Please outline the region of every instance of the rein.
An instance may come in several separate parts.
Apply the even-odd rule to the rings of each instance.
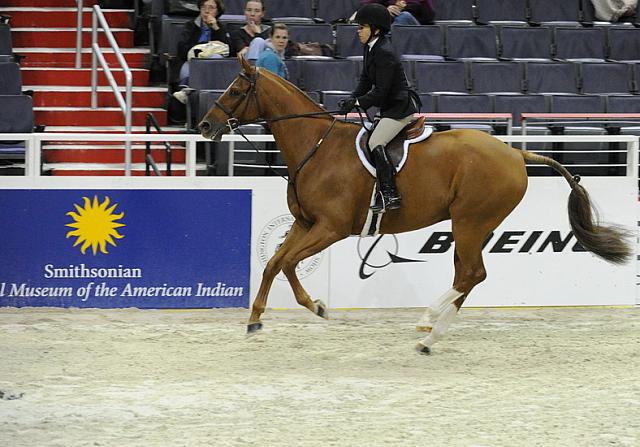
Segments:
[[[286,120],[306,117],[313,118],[317,118],[337,113],[339,111],[323,111],[298,114],[290,114],[268,119],[258,119],[250,121],[241,122],[233,115],[248,96],[252,97],[255,100],[259,116],[263,115],[256,93],[256,85],[259,72],[254,76],[249,76],[245,72],[241,72],[239,76],[243,78],[249,82],[249,88],[241,95],[239,99],[230,110],[216,99],[214,105],[222,110],[227,116],[227,126],[230,132],[240,134],[256,153],[260,153],[259,149],[248,138],[240,128],[241,125],[261,123],[268,123]],[[332,123],[324,133],[317,143],[311,149],[297,166],[290,179],[279,173],[275,170],[269,161],[266,162],[270,170],[288,182],[293,188],[296,199],[299,204],[296,184],[295,180],[302,169],[315,154],[324,140],[329,134],[339,119],[333,116]],[[243,114],[248,106],[248,100],[243,110]],[[360,117],[364,126],[364,121],[361,112]]]

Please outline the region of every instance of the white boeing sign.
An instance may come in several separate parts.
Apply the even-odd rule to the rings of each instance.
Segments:
[[[466,302],[466,306],[628,305],[636,303],[636,262],[614,267],[584,250],[570,231],[567,214],[567,201],[570,190],[563,178],[529,178],[529,189],[523,201],[486,242],[483,253],[488,278],[473,290]],[[453,262],[455,244],[452,239],[450,222],[443,222],[429,228],[408,233],[364,239],[350,238],[331,247],[330,295],[329,306],[334,307],[424,307],[451,287],[454,275]],[[624,177],[590,178],[581,180],[607,221],[616,223],[635,231],[637,220],[637,198],[634,186]]]

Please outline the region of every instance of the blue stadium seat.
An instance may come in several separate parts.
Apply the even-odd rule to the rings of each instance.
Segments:
[[[520,64],[513,62],[474,62],[470,64],[470,82],[471,92],[476,93],[504,92],[521,93],[523,90],[523,70]]]
[[[512,115],[513,119],[512,133],[517,135],[522,133],[521,122],[521,115],[524,113],[547,113],[549,110],[548,99],[543,95],[512,95],[514,94],[502,95],[498,95],[493,96],[493,111],[496,113],[508,113]],[[549,135],[549,130],[544,126],[529,125],[527,128],[527,135]],[[534,147],[538,150],[546,149],[551,146],[547,143],[536,142]],[[551,174],[551,170],[544,170],[540,168],[536,168],[530,172],[538,174],[543,173]],[[522,148],[522,143],[510,143],[513,147]]]
[[[157,50],[161,63],[166,67],[167,77],[167,82],[171,84],[179,82],[179,74],[181,63],[176,59],[178,46],[184,28],[187,21],[192,20],[192,18],[182,17],[181,18],[164,16],[161,21],[160,42]]]
[[[549,109],[547,98],[543,95],[501,95],[493,95],[494,105],[493,111],[496,113],[510,113],[513,117],[513,124],[517,126],[521,123],[521,113],[547,113]]]
[[[552,113],[589,113],[596,114],[605,112],[605,97],[600,95],[557,95],[550,96]],[[583,151],[594,150],[601,150],[606,147],[606,143],[564,143],[561,147],[565,150],[577,152],[559,154],[558,161],[567,164],[601,164],[610,162],[608,153],[587,153]],[[602,135],[607,134],[604,125],[587,122],[579,123],[570,123],[566,125],[562,125],[564,134],[571,135]],[[585,175],[597,173],[601,175],[606,175],[606,168],[590,168],[586,167],[578,168],[573,167],[570,172],[577,174]]]
[[[492,103],[490,95],[476,94],[458,94],[448,93],[446,94],[439,94],[435,95],[436,101],[436,112],[441,113],[492,113]]]
[[[363,45],[359,42],[357,34],[357,25],[343,24],[336,25],[336,56],[344,58],[354,56],[363,56]]]
[[[158,53],[161,55],[167,54],[174,57],[177,53],[178,44],[186,23],[187,22],[194,19],[187,17],[170,17],[166,16],[162,18],[161,33],[161,38]]]
[[[288,24],[289,34],[289,38],[294,42],[317,42],[323,44],[333,44],[333,32],[330,24]]]
[[[21,95],[0,95],[0,125],[0,133],[32,133],[34,128],[34,116],[31,96]],[[0,175],[21,175],[25,172],[23,167],[14,165],[15,162],[23,163],[25,154],[25,145],[23,141],[0,141]]]
[[[0,95],[20,95],[22,88],[22,82],[21,78],[20,67],[17,63],[11,62],[0,63]]]
[[[640,29],[634,27],[612,26],[607,29],[609,50],[608,59],[616,61],[629,61],[640,62]]]
[[[207,112],[214,106],[215,102],[222,94],[226,90],[201,90],[197,92],[198,98],[198,107],[197,112],[195,115],[195,122],[199,123]]]
[[[475,19],[474,14],[474,0],[431,0],[436,14],[436,21],[467,21],[471,22]]]
[[[457,59],[467,59],[472,58],[493,59],[497,59],[497,42],[495,28],[491,26],[467,26],[451,25],[446,27],[446,54],[448,58]]]
[[[0,108],[0,133],[29,133],[33,132],[34,122],[34,118],[32,102],[32,98],[27,95],[17,94],[15,95],[0,95],[0,104],[3,104]]]
[[[322,95],[322,103],[327,110],[333,111],[339,109],[338,103],[343,99],[347,99],[351,96],[351,92],[347,91],[323,91],[321,97]]]
[[[452,93],[448,94],[439,94],[435,95],[436,105],[436,113],[492,113],[492,101],[490,96],[480,94],[476,95],[468,94],[457,94]],[[471,123],[450,124],[451,129],[464,128],[471,128],[484,131],[490,133],[492,132],[492,126],[487,124]]]
[[[316,16],[330,23],[338,19],[344,19],[348,18],[359,8],[360,4],[359,0],[316,0],[318,7]]]
[[[478,22],[485,23],[499,21],[511,21],[526,22],[527,20],[528,0],[476,0],[476,4],[478,15]]]
[[[225,14],[242,15],[244,14],[244,10],[245,0],[225,0]]]
[[[462,62],[434,62],[416,61],[414,68],[416,89],[421,93],[446,92],[457,92],[464,93],[469,91],[469,82],[466,64]]]
[[[205,106],[200,106],[200,96],[199,91],[206,90],[226,90],[236,77],[240,71],[239,63],[235,58],[221,59],[193,59],[189,61],[189,68],[190,72],[189,83],[189,87],[195,90],[189,97],[187,121],[187,126],[196,125],[199,121],[198,117],[201,111]]]
[[[435,100],[434,95],[427,93],[420,93],[419,96],[422,103],[422,106],[420,111],[423,113],[431,113],[435,112]]]
[[[313,92],[305,92],[306,95],[315,102],[319,104],[321,103],[321,92],[311,91]]]
[[[12,44],[11,33],[10,28],[8,24],[0,24],[0,55],[12,55],[13,51],[12,48]]]
[[[599,95],[578,95],[565,94],[561,95],[551,95],[551,113],[605,113],[605,104],[604,97]]]
[[[354,61],[347,59],[298,59],[300,70],[300,78],[301,84],[306,91],[320,91],[335,90],[352,91],[355,87],[358,76],[357,65]]]
[[[265,15],[270,18],[295,17],[311,18],[313,14],[310,0],[298,0],[296,1],[276,1],[266,2]]]
[[[210,90],[219,89],[224,90],[230,85],[240,72],[240,68],[238,62],[235,58],[229,58],[227,59],[222,58],[218,59],[191,59],[189,62],[190,71],[189,86],[196,90]]]
[[[525,85],[527,93],[578,93],[577,70],[576,64],[564,63],[527,62],[524,66],[525,72]]]
[[[413,26],[403,25],[394,25],[391,32],[392,38],[392,43],[396,54],[405,56],[409,55],[423,57],[429,55],[442,57],[444,54],[444,35],[440,26],[430,25]]]
[[[534,23],[557,22],[577,22],[582,19],[581,15],[580,0],[565,0],[561,1],[555,0],[529,0],[530,16],[529,20]]]
[[[287,68],[288,74],[288,80],[292,83],[301,88],[300,75],[300,70],[298,60],[294,59],[285,59],[285,64]]]
[[[552,46],[552,32],[550,28],[546,27],[529,27],[505,26],[500,28],[499,33],[500,50],[499,53],[501,58],[514,60],[533,59],[550,59]]]
[[[617,95],[607,95],[606,100],[606,109],[607,113],[617,113],[640,114],[640,97],[633,95]],[[637,122],[621,120],[615,124],[620,126],[622,134],[640,135],[640,122]]]
[[[640,97],[635,95],[631,95],[625,94],[619,95],[614,94],[612,95],[607,95],[606,100],[606,113],[633,113],[640,114]]]
[[[584,28],[564,27],[556,27],[554,30],[554,46],[555,48],[554,57],[563,60],[582,60],[586,59],[593,60],[605,60],[606,54],[605,50],[606,46],[606,38],[605,29],[601,27]]]
[[[579,64],[580,69],[579,73],[580,77],[581,93],[591,94],[602,93],[629,93],[635,90],[633,86],[633,75],[632,66],[628,64],[607,62],[601,63],[583,63]]]

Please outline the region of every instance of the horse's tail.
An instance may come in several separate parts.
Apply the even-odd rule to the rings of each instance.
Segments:
[[[632,233],[617,225],[602,225],[599,221],[597,212],[593,207],[587,191],[579,183],[581,177],[571,175],[567,169],[555,160],[532,152],[521,151],[524,160],[528,162],[541,163],[549,166],[562,175],[567,181],[572,189],[568,202],[568,210],[570,225],[576,238],[585,249],[607,261],[616,264],[622,264],[631,259],[632,251],[628,239]]]

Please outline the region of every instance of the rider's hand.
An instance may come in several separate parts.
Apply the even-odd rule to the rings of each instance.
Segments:
[[[338,106],[340,107],[339,113],[342,114],[346,115],[348,113],[355,107],[356,103],[356,98],[346,98],[348,99],[343,99],[338,102]]]

